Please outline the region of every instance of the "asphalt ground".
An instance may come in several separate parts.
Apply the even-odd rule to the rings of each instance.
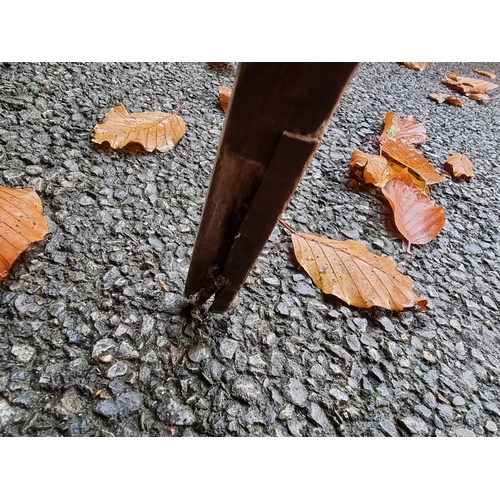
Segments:
[[[499,90],[491,91],[492,101],[481,104],[464,97],[462,109],[428,100],[429,92],[444,91],[443,76],[451,72],[474,78],[475,67],[500,73],[499,63],[432,63],[421,73],[394,63],[364,63],[357,71],[327,129],[321,145],[283,217],[294,229],[333,239],[356,239],[379,255],[389,256],[413,279],[415,292],[429,301],[427,313],[415,308],[400,312],[356,309],[322,294],[294,261],[289,233],[277,226],[256,265],[261,273],[251,275],[227,314],[212,315],[183,295],[184,285],[225,115],[218,105],[218,87],[233,84],[236,66],[231,63],[220,72],[203,63],[5,63],[0,66],[0,184],[12,188],[35,187],[41,199],[51,232],[18,260],[0,288],[0,434],[8,436],[497,436],[500,423],[499,274]],[[386,111],[412,116],[426,126],[427,140],[419,149],[440,172],[445,158],[463,152],[473,161],[475,176],[469,184],[448,179],[432,187],[431,198],[446,210],[446,225],[437,238],[406,253],[404,242],[390,231],[391,212],[375,190],[361,189],[349,181],[349,160],[355,148],[374,153]],[[182,104],[187,133],[175,149],[157,155],[114,151],[92,144],[93,129],[111,107],[122,103],[128,111],[174,111]]]

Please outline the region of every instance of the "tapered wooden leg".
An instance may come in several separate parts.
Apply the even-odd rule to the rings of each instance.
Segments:
[[[321,140],[325,127],[338,104],[345,88],[356,70],[358,63],[240,63],[238,70],[205,206],[194,249],[185,289],[187,295],[197,294],[200,304],[215,294],[211,312],[225,312],[242,286],[283,211],[286,207]]]

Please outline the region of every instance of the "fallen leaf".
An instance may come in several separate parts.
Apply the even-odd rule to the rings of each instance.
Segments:
[[[129,113],[121,104],[110,109],[103,119],[101,123],[95,126],[93,143],[101,144],[107,141],[113,149],[123,148],[128,144],[135,143],[140,144],[148,153],[156,150],[163,152],[174,148],[185,133],[185,124],[183,119],[176,114],[152,111],[137,113]]]
[[[418,71],[422,71],[427,68],[427,67],[429,63],[427,62],[403,62],[403,65],[407,67],[408,68],[413,69]]]
[[[220,105],[224,112],[226,114],[227,110],[232,91],[233,90],[226,86],[222,86],[219,90],[219,101]]]
[[[333,294],[350,305],[362,308],[368,308],[376,306],[391,310],[400,310],[418,305],[425,311],[427,300],[418,297],[413,291],[413,280],[408,276],[404,275],[397,270],[395,262],[389,257],[382,257],[369,252],[363,243],[351,240],[338,241],[303,233],[292,232],[292,238],[295,256],[300,264],[309,275],[315,284],[326,294]]]
[[[473,164],[467,156],[463,154],[455,154],[446,159],[444,163],[444,169],[452,175],[455,179],[460,180],[465,180],[470,181],[474,176],[473,168]]]
[[[428,196],[417,189],[410,180],[402,177],[397,177],[388,181],[382,190],[383,194],[389,202],[393,211],[396,226],[400,232],[408,242],[407,250],[409,254],[411,244],[423,244],[433,239],[440,233],[444,226],[445,222],[445,211],[443,207],[436,207],[429,198]]]
[[[466,93],[465,95],[471,99],[474,100],[482,102],[483,101],[490,101],[492,98],[488,94],[480,92],[476,92],[474,93]]]
[[[0,283],[8,275],[12,265],[21,254],[34,242],[42,240],[48,230],[47,222],[42,214],[42,204],[34,188],[18,189],[12,189],[0,186]]]
[[[418,190],[428,194],[430,190],[426,182],[418,178],[410,173],[407,167],[404,167],[396,162],[395,162],[389,158],[387,161],[389,171],[389,175],[387,181],[393,178],[398,177],[402,177],[408,180],[413,183]]]
[[[496,78],[496,74],[488,71],[481,70],[477,68],[475,68],[474,71],[476,73],[489,78],[494,79]]]
[[[356,149],[353,153],[350,161],[350,165],[352,170],[358,178],[362,179],[364,182],[372,184],[378,187],[382,187],[388,180],[389,171],[387,163],[387,159],[380,155],[368,154]]]
[[[415,149],[398,140],[386,140],[381,146],[383,153],[407,168],[412,172],[416,174],[429,185],[443,181],[445,177],[439,174],[439,172],[432,166],[428,160]]]
[[[483,101],[492,99],[486,93],[499,87],[499,85],[485,80],[472,78],[461,77],[453,73],[448,76],[450,77],[445,77],[444,83],[449,87],[458,92],[463,94],[472,99]],[[472,96],[479,93],[480,97],[474,97]]]
[[[415,185],[419,190],[428,192],[429,188],[425,182],[410,174],[407,168],[389,158],[378,155],[365,153],[359,150],[355,150],[352,155],[350,160],[351,172],[358,180],[375,186],[381,188],[392,178],[399,176],[408,177]]]
[[[397,139],[408,144],[419,144],[426,141],[426,131],[424,125],[417,121],[411,116],[401,119],[400,120],[394,112],[391,111],[386,113],[384,120],[384,127],[379,139],[380,145],[391,139]]]
[[[499,85],[495,83],[480,79],[457,76],[454,79],[457,83],[473,87],[475,91],[484,92],[488,92],[495,89],[499,87]]]
[[[457,106],[458,107],[463,107],[463,102],[459,99],[452,96],[448,94],[440,93],[430,93],[427,97],[439,103],[446,103]]]

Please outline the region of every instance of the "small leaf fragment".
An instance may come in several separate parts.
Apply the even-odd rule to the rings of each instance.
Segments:
[[[452,177],[458,180],[465,180],[470,181],[474,176],[473,168],[473,164],[467,156],[463,154],[455,154],[446,159],[444,163],[444,169],[452,175]]]
[[[411,278],[399,272],[396,268],[395,262],[389,257],[381,257],[368,251],[365,245],[353,240],[337,241],[305,233],[292,233],[293,248],[297,260],[309,275],[315,284],[323,293],[334,295],[352,306],[363,308],[380,307],[391,310],[400,310],[418,305],[425,311],[427,300],[418,297],[413,291],[413,282]]]
[[[12,189],[0,186],[0,283],[8,275],[12,265],[21,254],[34,242],[42,240],[48,231],[47,221],[42,214],[42,204],[34,188],[18,189]]]
[[[476,73],[482,76],[483,76],[487,77],[491,79],[495,79],[496,78],[496,74],[488,71],[481,70],[477,68],[475,68],[474,71]]]
[[[226,86],[222,86],[219,90],[219,101],[220,105],[224,112],[225,114],[227,111],[232,92],[232,89]]]
[[[122,105],[111,108],[100,123],[95,126],[93,143],[101,144],[107,141],[113,149],[120,149],[131,143],[140,144],[148,153],[156,150],[163,152],[173,149],[184,135],[186,130],[184,121],[179,115],[155,111],[150,111],[138,113],[129,113]]]
[[[357,149],[353,153],[350,162],[351,169],[360,171],[360,175],[356,176],[362,178],[367,183],[373,184],[378,187],[382,187],[387,182],[389,173],[387,165],[387,159],[382,156],[365,153]]]
[[[422,71],[427,68],[427,67],[429,63],[427,62],[403,62],[403,65],[410,69],[412,69],[418,71]]]
[[[409,253],[411,244],[423,244],[433,239],[440,233],[444,226],[445,222],[445,211],[443,207],[436,207],[432,202],[427,195],[418,190],[408,178],[396,177],[387,182],[382,191],[384,195],[389,202],[393,210],[395,223],[400,232],[408,242],[408,246],[407,250]]]
[[[442,93],[430,93],[427,97],[439,103],[446,103],[459,107],[463,107],[463,102],[459,99],[452,96],[448,94]]]

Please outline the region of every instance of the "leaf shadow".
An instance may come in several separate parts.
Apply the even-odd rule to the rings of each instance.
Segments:
[[[149,156],[158,154],[155,151],[151,152],[145,150],[143,146],[138,143],[130,142],[125,146],[121,148],[117,149],[111,147],[107,141],[100,144],[94,144],[94,150],[99,153],[105,154],[118,153],[116,154],[122,153],[126,156]]]

